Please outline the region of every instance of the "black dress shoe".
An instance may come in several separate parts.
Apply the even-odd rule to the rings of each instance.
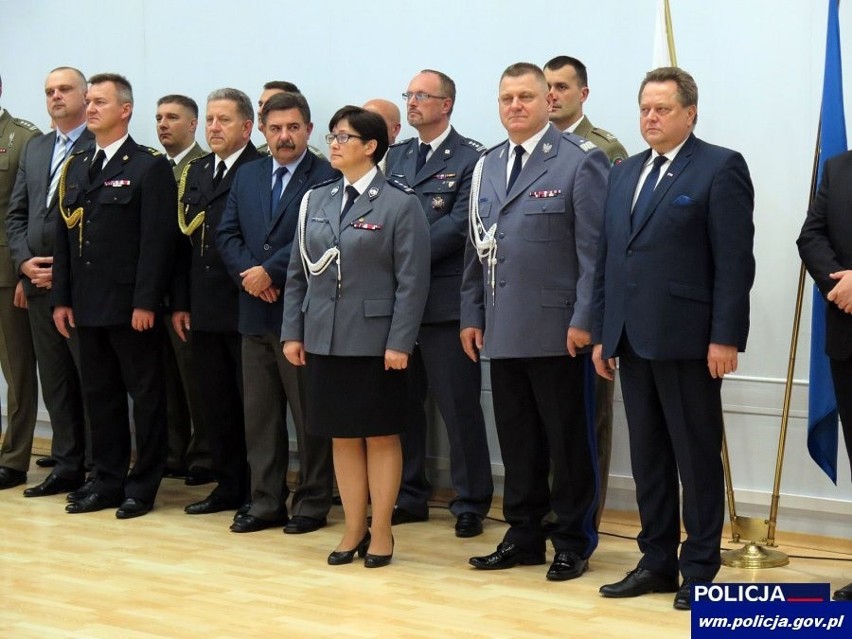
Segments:
[[[287,534],[301,534],[313,532],[328,525],[325,517],[320,519],[304,516],[294,516],[287,522],[283,532]]]
[[[462,538],[468,538],[477,536],[483,533],[483,529],[482,518],[476,514],[471,512],[463,512],[458,517],[455,526],[455,536]]]
[[[852,582],[834,592],[832,598],[835,601],[852,601]]]
[[[95,480],[94,476],[90,475],[84,482],[82,486],[78,489],[69,493],[66,497],[67,501],[71,502],[80,501],[92,492]]]
[[[233,518],[234,521],[241,518],[245,516],[249,513],[251,506],[251,501],[246,501],[237,509]]]
[[[25,489],[23,492],[24,497],[37,497],[54,495],[74,491],[78,489],[83,485],[84,481],[82,477],[64,477],[51,473],[41,484]]]
[[[395,507],[393,511],[391,521],[392,525],[400,525],[410,523],[415,523],[428,521],[428,514],[424,516],[417,515],[399,507]]]
[[[146,514],[153,509],[153,504],[139,499],[137,498],[129,497],[122,502],[115,514],[118,519],[128,519],[138,517]]]
[[[263,519],[247,514],[234,521],[230,527],[230,532],[241,533],[247,533],[260,531],[272,527],[278,526],[284,524],[285,520],[269,520]]]
[[[327,561],[329,565],[342,565],[352,563],[355,553],[362,559],[367,553],[371,537],[369,529],[354,549],[346,551],[334,551],[329,554]]]
[[[495,570],[511,568],[520,565],[540,565],[545,563],[545,556],[544,552],[534,552],[526,551],[511,543],[503,542],[497,546],[497,551],[486,556],[474,557],[469,558],[469,564],[479,569],[486,570]]]
[[[625,578],[616,583],[603,585],[598,591],[605,597],[618,598],[634,597],[656,592],[676,592],[678,588],[677,578],[665,576],[637,566],[633,571],[628,572]]]
[[[212,471],[208,468],[197,466],[192,466],[186,474],[185,485],[192,486],[208,484],[215,481]]]
[[[696,584],[710,583],[708,581],[699,579],[692,577],[685,577],[675,596],[673,603],[673,608],[680,610],[691,610],[691,602],[692,586]]]
[[[393,548],[395,544],[395,541],[392,537],[392,550],[390,554],[386,555],[377,555],[366,552],[364,566],[367,568],[378,568],[386,566],[390,564],[393,556]]]
[[[554,581],[564,581],[577,578],[588,570],[588,560],[582,558],[577,554],[571,551],[558,551],[555,555],[554,560],[549,569],[546,575],[547,580]]]
[[[26,483],[27,479],[27,472],[17,470],[7,467],[0,467],[0,489],[7,489]]]
[[[186,513],[191,515],[210,514],[233,509],[236,507],[236,502],[221,499],[211,494],[204,500],[187,505],[184,509]]]
[[[35,463],[37,467],[44,468],[50,468],[56,466],[57,462],[54,458],[47,456],[43,457],[40,457],[36,459]]]
[[[119,506],[122,501],[120,497],[113,497],[95,492],[91,492],[78,501],[69,502],[66,506],[66,512],[73,514],[82,513],[94,512],[109,508],[113,508]]]
[[[177,478],[182,479],[186,478],[188,474],[188,470],[184,467],[166,467],[163,473],[163,478]]]

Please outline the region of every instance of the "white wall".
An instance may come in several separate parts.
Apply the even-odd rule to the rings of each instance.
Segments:
[[[254,100],[266,79],[286,79],[296,82],[312,104],[316,127],[312,142],[318,147],[330,115],[344,103],[359,104],[371,97],[398,99],[413,74],[424,66],[439,69],[454,77],[459,91],[453,122],[462,133],[491,146],[504,138],[497,115],[496,88],[500,73],[509,64],[523,59],[541,64],[556,54],[576,55],[589,66],[591,94],[585,110],[595,123],[614,132],[633,153],[644,148],[637,127],[636,90],[651,61],[655,0],[527,0],[522,3],[499,0],[473,0],[431,5],[406,1],[339,2],[128,0],[29,1],[0,0],[0,72],[4,81],[3,105],[16,115],[48,125],[41,93],[46,72],[59,64],[77,66],[87,74],[111,70],[125,74],[135,86],[136,106],[131,132],[138,141],[157,146],[153,116],[157,97],[174,92],[192,95],[202,106],[207,92],[226,85],[244,89]],[[799,265],[794,243],[807,206],[822,83],[827,3],[819,0],[671,0],[679,64],[695,75],[700,91],[700,137],[741,150],[749,163],[757,193],[756,226],[757,277],[754,289],[751,339],[737,375],[726,381],[724,393],[735,484],[743,500],[769,504],[766,494],[771,488]],[[839,486],[835,488],[806,456],[805,424],[810,295],[807,296],[783,484],[781,529],[810,529],[846,536],[852,528],[852,490],[848,465],[842,454]],[[611,499],[630,505],[630,476],[622,410],[618,410]],[[852,39],[852,2],[840,5],[842,41]],[[852,50],[846,50],[847,105],[852,103]],[[435,467],[447,465],[441,442],[437,441]],[[830,514],[814,525],[808,510]],[[495,473],[500,474],[499,451],[493,438]]]

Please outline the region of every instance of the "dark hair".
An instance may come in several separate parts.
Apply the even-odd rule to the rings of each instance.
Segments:
[[[178,94],[170,94],[160,98],[157,102],[158,107],[164,104],[177,104],[185,108],[191,112],[196,119],[199,112],[197,103],[190,97]]]
[[[307,101],[301,93],[284,92],[272,95],[264,104],[259,116],[261,124],[265,124],[268,114],[273,111],[289,110],[294,108],[299,110],[306,124],[311,123],[311,112]]]
[[[132,87],[129,81],[122,75],[114,73],[99,73],[91,76],[88,81],[90,85],[95,85],[110,82],[115,85],[119,99],[124,103],[129,103],[133,106],[133,96]]]
[[[207,98],[208,103],[217,100],[226,100],[233,101],[236,105],[238,114],[245,120],[254,121],[254,111],[251,100],[243,91],[232,88],[221,88],[210,93]]]
[[[677,89],[676,96],[679,103],[684,107],[697,106],[698,100],[698,90],[697,85],[693,77],[686,71],[678,67],[660,67],[647,73],[640,86],[638,97],[639,101],[641,101],[642,92],[647,84],[651,82],[658,83],[672,81],[677,85]],[[697,124],[697,112],[694,123]]]
[[[451,100],[451,106],[447,116],[452,114],[456,98],[456,86],[454,81],[447,75],[439,71],[431,69],[423,69],[420,73],[430,73],[436,75],[439,79],[441,87],[441,91],[443,95]]]
[[[297,86],[293,83],[286,81],[282,81],[275,80],[267,82],[263,85],[263,89],[266,90],[275,89],[290,93],[301,93]]]
[[[577,76],[578,82],[580,87],[588,87],[588,79],[587,68],[579,59],[569,56],[560,55],[553,58],[546,63],[543,68],[555,71],[567,66],[571,66],[574,70]]]
[[[546,80],[542,70],[535,64],[524,62],[519,62],[511,65],[505,69],[501,76],[501,80],[506,77],[519,77],[524,75],[531,74],[546,84]]]
[[[371,157],[374,165],[378,163],[384,156],[388,148],[388,137],[387,126],[384,120],[380,115],[357,106],[348,105],[339,109],[332,117],[329,123],[329,132],[342,120],[346,120],[356,133],[361,136],[364,143],[370,140],[376,141],[377,146]]]

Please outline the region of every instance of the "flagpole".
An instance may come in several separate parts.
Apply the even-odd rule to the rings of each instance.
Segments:
[[[664,16],[666,32],[666,36],[671,62],[671,66],[677,67],[677,62],[671,15],[670,5],[669,0],[664,0]]]

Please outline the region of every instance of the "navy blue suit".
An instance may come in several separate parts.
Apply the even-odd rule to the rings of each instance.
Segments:
[[[298,220],[298,210],[302,197],[313,186],[339,175],[326,161],[307,151],[285,187],[275,211],[271,210],[272,158],[266,157],[246,164],[237,171],[215,239],[222,259],[229,274],[240,287],[238,329],[242,337],[242,352],[247,455],[251,474],[251,515],[268,521],[284,519],[288,515],[286,477],[289,454],[289,440],[286,424],[286,408],[289,401],[295,424],[300,459],[299,486],[293,499],[292,514],[319,519],[325,517],[331,505],[332,474],[330,441],[306,434],[304,426],[304,392],[299,371],[284,359],[280,339],[283,311],[283,291]],[[249,294],[242,288],[240,272],[261,264],[272,280],[272,285],[282,292],[274,303],[270,303]]]
[[[721,565],[719,549],[724,513],[724,482],[720,456],[722,432],[721,379],[713,379],[708,371],[707,356],[710,343],[745,348],[749,325],[749,293],[754,279],[753,236],[753,189],[745,161],[739,153],[701,141],[691,134],[672,162],[664,168],[644,221],[631,226],[633,199],[642,170],[650,156],[650,149],[612,167],[596,274],[594,343],[602,343],[604,358],[621,357],[620,376],[630,435],[631,459],[642,526],[638,541],[643,556],[639,566],[664,575],[712,580]],[[683,486],[683,519],[687,534],[678,559],[680,516],[678,476]]]
[[[412,138],[390,148],[387,155],[387,169],[390,176],[414,190],[426,215],[430,232],[431,264],[429,294],[418,341],[409,363],[410,391],[407,425],[401,436],[403,448],[403,480],[396,506],[420,517],[428,516],[428,501],[430,490],[425,471],[427,421],[424,406],[427,388],[431,389],[446,425],[450,446],[451,476],[456,495],[449,508],[456,516],[470,511],[484,518],[490,508],[493,486],[485,425],[480,403],[481,385],[481,370],[479,362],[472,362],[463,352],[459,339],[459,317],[460,295],[468,221],[469,198],[473,169],[484,148],[478,142],[461,136],[452,127],[447,137],[418,172],[416,167],[419,138]]]

